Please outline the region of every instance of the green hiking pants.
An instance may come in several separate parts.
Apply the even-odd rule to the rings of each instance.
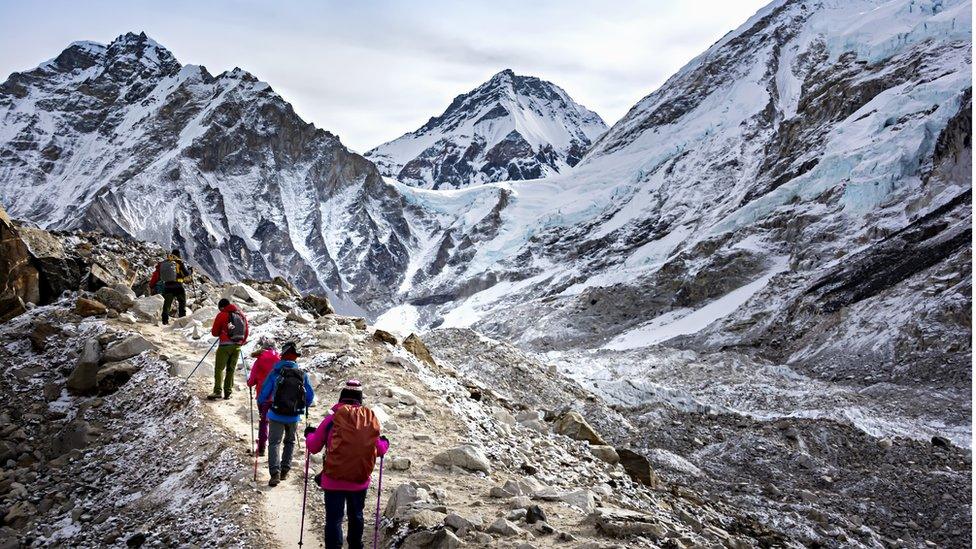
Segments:
[[[240,354],[240,345],[219,345],[216,354],[214,370],[214,385],[213,394],[220,395],[223,391],[223,396],[227,397],[231,394],[234,384],[234,375],[236,367]]]

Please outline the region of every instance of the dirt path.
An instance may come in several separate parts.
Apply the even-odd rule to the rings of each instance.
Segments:
[[[268,547],[291,548],[298,547],[302,518],[303,479],[305,456],[300,432],[296,445],[289,478],[273,488],[268,486],[267,457],[259,458],[256,487],[261,496],[255,503],[262,510],[270,535],[275,541]],[[214,421],[236,435],[236,442],[252,460],[249,408],[249,396],[245,382],[247,369],[239,363],[235,378],[235,392],[230,400],[206,401],[205,396],[211,392],[213,380],[213,354],[211,353],[190,379],[193,393],[199,398]],[[163,327],[141,324],[137,327],[144,335],[159,346],[162,353],[177,361],[185,377],[213,342],[209,337],[196,341],[188,341],[178,332]],[[323,548],[320,492],[310,477],[304,531],[303,548]],[[255,407],[255,436],[257,427],[257,411]],[[314,476],[314,465],[309,474]]]

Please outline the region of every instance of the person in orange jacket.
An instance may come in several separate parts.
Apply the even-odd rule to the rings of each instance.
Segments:
[[[249,332],[249,328],[247,318],[241,310],[225,298],[218,302],[219,312],[214,319],[211,334],[219,339],[219,343],[215,358],[214,373],[215,382],[212,394],[207,397],[208,401],[221,398],[230,399],[233,390],[235,369],[240,355],[241,346],[246,343]]]

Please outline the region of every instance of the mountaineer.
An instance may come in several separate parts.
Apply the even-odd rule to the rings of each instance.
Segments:
[[[175,299],[178,304],[178,311],[177,318],[186,316],[186,293],[183,283],[189,281],[192,274],[192,269],[188,269],[181,259],[179,250],[175,249],[167,255],[166,259],[158,263],[149,283],[151,293],[163,294],[164,299],[162,314],[162,324],[167,326],[172,304]]]
[[[250,355],[256,359],[253,363],[247,381],[248,387],[255,387],[256,401],[260,396],[263,384],[273,367],[279,362],[280,358],[273,341],[267,336],[261,336],[258,341],[257,349]],[[268,435],[268,428],[269,424],[267,415],[272,403],[263,403],[258,400],[259,417],[258,438],[256,456],[264,456]]]
[[[307,414],[307,408],[314,403],[314,392],[307,375],[298,365],[296,361],[300,354],[295,343],[289,342],[284,345],[281,352],[281,360],[275,364],[271,371],[265,379],[257,400],[259,404],[266,403],[269,407],[267,417],[269,421],[268,466],[270,475],[269,486],[273,487],[286,478],[291,467],[297,427],[303,413]]]
[[[305,431],[307,451],[313,454],[326,449],[323,471],[315,477],[317,484],[323,489],[326,512],[325,539],[327,549],[342,548],[342,526],[344,510],[349,509],[347,541],[350,549],[363,547],[362,539],[365,522],[363,512],[376,458],[385,454],[390,446],[388,439],[380,434],[380,424],[373,411],[363,405],[362,384],[356,380],[349,380],[341,391],[337,403],[332,408],[333,413],[325,418],[317,428],[307,427]]]
[[[214,386],[212,394],[207,397],[208,400],[215,400],[220,398],[229,399],[233,390],[235,369],[240,355],[241,346],[246,343],[249,331],[248,322],[243,312],[225,297],[218,302],[219,312],[214,319],[211,334],[219,339],[219,345],[216,353],[214,369]]]

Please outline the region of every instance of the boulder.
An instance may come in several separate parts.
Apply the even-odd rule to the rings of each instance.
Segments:
[[[268,310],[279,311],[277,305],[270,299],[259,292],[248,284],[240,283],[227,287],[221,294],[221,299],[227,299],[237,304],[246,303],[257,308],[270,309]]]
[[[522,533],[521,529],[511,522],[503,518],[499,518],[487,528],[487,532],[497,534],[503,536],[515,536]]]
[[[133,304],[135,300],[134,294],[130,296],[119,291],[112,287],[105,286],[97,290],[95,294],[96,299],[108,307],[118,312],[126,312]]]
[[[61,328],[42,320],[38,320],[31,323],[31,330],[28,336],[32,347],[37,352],[44,352],[47,347],[47,342],[48,338],[62,332]]]
[[[184,317],[170,319],[170,325],[176,328],[186,328],[198,323],[203,327],[210,328],[214,319],[219,312],[217,307],[210,305],[201,307]]]
[[[617,448],[617,453],[620,459],[620,463],[631,478],[635,481],[649,487],[654,488],[658,486],[658,479],[649,462],[646,457],[632,450],[624,448]]]
[[[66,291],[75,291],[81,288],[81,282],[87,270],[87,266],[77,257],[68,253],[58,237],[42,229],[26,227],[19,227],[18,231],[33,258],[33,262],[40,274],[40,303],[49,303],[54,301]]]
[[[153,295],[136,298],[130,310],[136,317],[146,321],[153,322],[161,318],[162,307],[164,300],[161,295]]]
[[[562,495],[559,497],[559,501],[580,509],[585,513],[592,513],[596,508],[595,499],[593,493],[585,489],[580,489]]]
[[[606,442],[602,438],[585,420],[579,412],[570,411],[560,416],[554,423],[553,430],[557,433],[578,440],[585,441],[593,445],[598,445],[605,446]]]
[[[104,362],[120,362],[135,356],[143,352],[157,348],[153,344],[140,335],[132,335],[119,342],[115,343],[107,348],[102,358]]]
[[[609,508],[605,507],[595,511],[588,517],[587,522],[593,523],[599,532],[614,538],[628,538],[634,536],[644,536],[654,540],[664,537],[667,533],[667,529],[652,516],[640,512],[616,508]]]
[[[409,525],[411,529],[431,529],[440,526],[443,522],[447,515],[446,514],[428,509],[423,509],[410,516]]]
[[[132,267],[128,260],[123,257],[115,256],[109,258],[103,258],[91,265],[88,274],[88,289],[95,290],[103,286],[112,286],[119,284],[131,287],[134,284],[137,273]]]
[[[82,297],[77,297],[74,310],[76,314],[83,317],[87,317],[103,315],[107,312],[107,307],[98,301]]]
[[[534,524],[538,522],[547,522],[547,518],[545,513],[543,509],[538,505],[532,505],[527,508],[527,513],[525,519],[528,524]]]
[[[402,518],[408,515],[410,508],[421,499],[421,495],[418,491],[417,487],[411,484],[400,484],[392,493],[385,507],[384,513],[384,517],[393,518]]]
[[[403,549],[455,549],[461,545],[461,541],[454,533],[447,529],[442,529],[434,531],[424,531],[416,532],[407,536],[399,547]]]
[[[328,297],[316,294],[310,294],[302,297],[302,303],[310,309],[320,316],[330,315],[336,313]]]
[[[309,324],[315,321],[313,316],[309,313],[298,308],[294,308],[289,311],[286,317],[286,321],[295,322],[301,324]]]
[[[367,323],[366,319],[362,318],[352,318],[352,325],[356,328],[363,331],[367,330]]]
[[[951,446],[951,442],[947,438],[937,435],[936,435],[931,438],[931,442],[932,446],[945,449],[949,449]]]
[[[491,413],[492,417],[493,417],[500,422],[507,425],[512,426],[516,425],[516,419],[513,415],[503,408],[497,407],[493,407]]]
[[[89,426],[88,422],[82,419],[76,419],[66,424],[54,437],[52,441],[52,449],[55,454],[63,455],[73,450],[77,450],[85,448],[89,442]]]
[[[481,448],[468,444],[446,450],[434,456],[433,463],[439,465],[450,467],[459,467],[468,471],[490,473],[491,469],[490,463]]]
[[[617,464],[620,460],[619,456],[613,447],[606,445],[594,445],[590,447],[590,449],[593,455],[599,459],[607,463],[612,464]]]
[[[99,342],[95,339],[89,339],[85,343],[77,363],[67,380],[66,386],[69,392],[73,394],[90,394],[96,389],[97,383],[97,376],[101,355],[101,348]]]
[[[0,323],[25,312],[27,303],[40,303],[40,273],[33,261],[27,245],[23,240],[18,229],[14,225],[0,205]]]
[[[409,352],[415,356],[420,360],[430,366],[436,366],[435,362],[429,350],[420,338],[420,337],[413,333],[411,333],[403,342],[403,347]]]
[[[444,520],[444,524],[448,527],[453,529],[456,531],[469,531],[483,528],[483,523],[480,517],[475,516],[469,519],[456,513],[448,513]]]
[[[413,406],[422,404],[422,401],[411,392],[396,386],[389,386],[391,387],[386,387],[383,393],[386,397],[394,399],[399,403],[404,405]]]
[[[392,459],[390,465],[391,470],[398,471],[405,471],[410,469],[411,463],[411,459],[404,457],[398,457]]]
[[[113,393],[126,383],[139,370],[138,366],[126,361],[106,364],[97,371],[96,378],[97,391],[99,395],[105,395]]]
[[[398,345],[398,339],[391,333],[381,329],[376,329],[373,334],[373,338],[378,341],[383,343],[387,343],[393,345]]]

